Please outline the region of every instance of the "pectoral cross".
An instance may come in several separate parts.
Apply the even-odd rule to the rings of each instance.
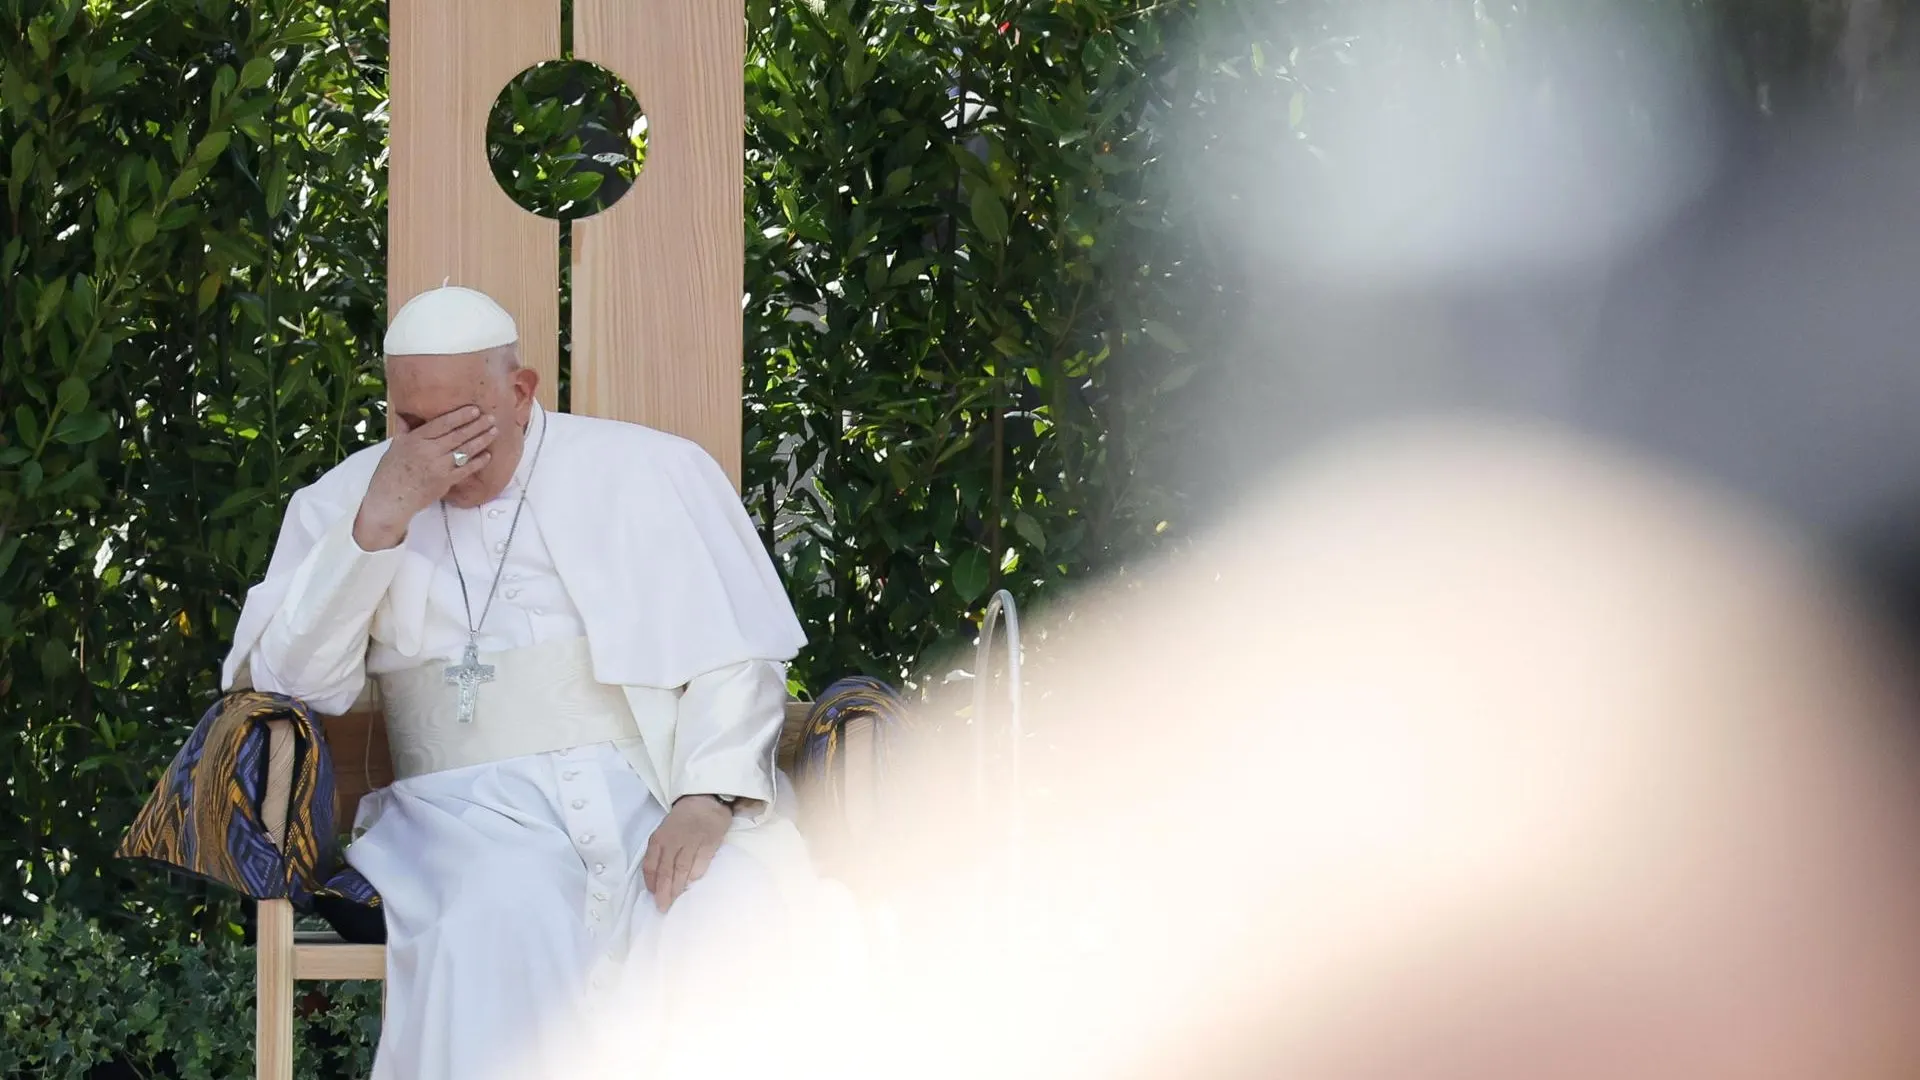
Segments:
[[[469,724],[473,722],[477,706],[477,691],[480,683],[493,681],[495,669],[492,665],[479,664],[477,642],[470,640],[465,649],[462,663],[444,668],[444,680],[446,684],[459,686],[457,718],[460,723]]]

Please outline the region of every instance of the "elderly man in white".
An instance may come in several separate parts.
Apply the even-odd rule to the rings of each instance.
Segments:
[[[786,695],[785,666],[805,640],[766,553],[721,469],[693,443],[637,425],[548,412],[536,405],[537,372],[518,366],[514,320],[482,293],[449,286],[419,294],[393,317],[385,342],[391,439],[354,455],[292,497],[265,580],[248,593],[223,681],[301,697],[322,714],[346,711],[372,677],[385,704],[397,782],[364,801],[347,857],[383,895],[388,931],[388,1002],[375,1080],[472,1080],[577,1073],[584,1041],[605,1040],[632,1050],[631,1075],[652,1075],[677,1022],[707,1022],[761,991],[810,879],[799,835],[777,811],[774,753]]]

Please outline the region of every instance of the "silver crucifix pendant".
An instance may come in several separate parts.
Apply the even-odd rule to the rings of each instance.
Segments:
[[[468,724],[473,723],[477,706],[477,692],[480,683],[494,681],[494,666],[479,663],[477,643],[471,639],[465,648],[462,663],[444,668],[444,680],[446,684],[459,686],[457,718],[460,723]]]

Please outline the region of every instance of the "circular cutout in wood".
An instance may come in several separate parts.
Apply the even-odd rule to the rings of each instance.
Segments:
[[[553,60],[529,67],[509,82],[493,103],[487,126],[487,156],[498,184],[519,206],[542,216],[565,220],[584,218],[607,209],[630,189],[644,163],[647,140],[647,119],[630,87],[609,69],[584,60]]]

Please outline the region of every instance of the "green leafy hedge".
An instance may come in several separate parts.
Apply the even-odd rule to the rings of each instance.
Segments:
[[[0,924],[0,1077],[42,1080],[88,1080],[116,1067],[125,1075],[202,1080],[227,1080],[253,1074],[254,989],[252,953],[231,942],[208,947],[175,940],[140,948],[72,913],[51,913],[40,918]],[[301,998],[303,1018],[295,1044],[298,1075],[366,1076],[378,1028],[380,993],[377,983],[334,983]]]
[[[1168,512],[1138,475],[1137,447],[1118,438],[1125,417],[1141,428],[1151,394],[1118,395],[1107,373],[1126,366],[1160,379],[1180,345],[1141,333],[1158,316],[1148,242],[1164,220],[1147,196],[1156,140],[1141,122],[1160,101],[1161,27],[1141,3],[753,3],[748,69],[747,494],[769,544],[783,551],[789,590],[814,640],[809,675],[861,672],[897,679],[968,628],[986,594],[1004,584],[1026,601],[1061,579],[1115,563]]]
[[[151,924],[151,898],[216,934],[230,922],[222,898],[156,891],[154,877],[111,866],[110,852],[145,792],[215,691],[215,670],[242,591],[263,565],[288,494],[367,438],[380,391],[365,345],[382,325],[384,200],[378,167],[384,120],[384,4],[363,0],[329,3],[0,1],[0,145],[6,148],[0,275],[0,682],[9,722],[0,728],[0,765],[9,781],[0,802],[0,913],[31,916],[43,902],[70,906],[130,932]]]

